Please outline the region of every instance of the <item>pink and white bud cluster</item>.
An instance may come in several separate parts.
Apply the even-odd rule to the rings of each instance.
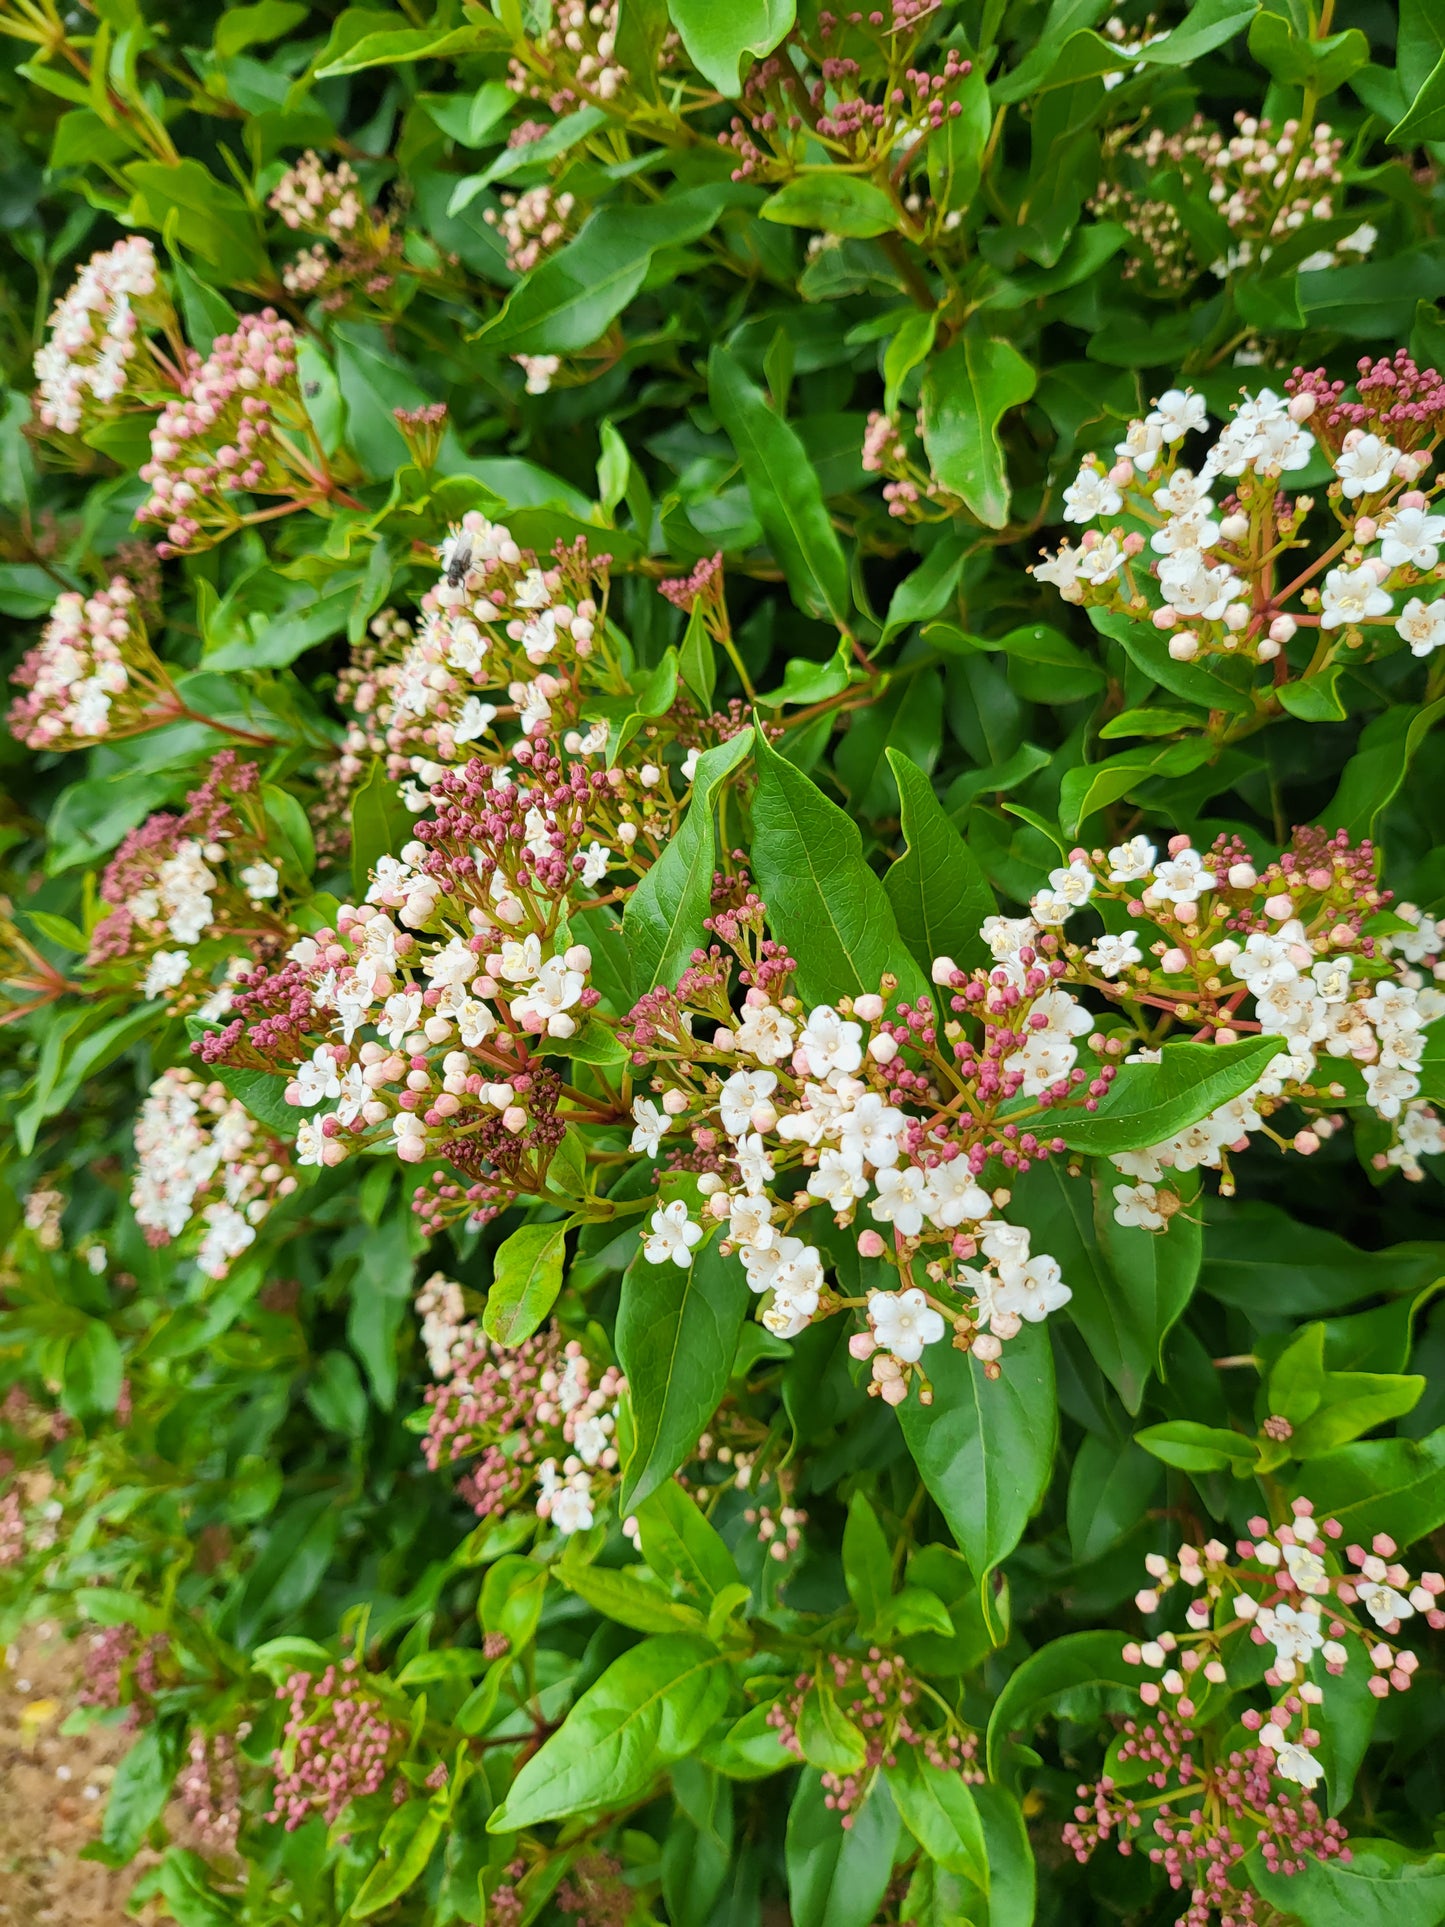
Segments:
[[[1353,846],[1345,833],[1300,828],[1282,857],[1258,869],[1238,840],[1223,836],[1202,855],[1180,834],[1162,851],[1143,834],[1109,850],[1076,850],[1031,902],[1026,935],[1058,930],[1090,906],[1119,905],[1140,924],[1060,946],[1070,981],[1086,983],[1136,1019],[1144,1009],[1173,1011],[1197,1037],[1229,1042],[1249,1035],[1278,1036],[1283,1046],[1253,1087],[1169,1141],[1114,1156],[1115,1167],[1133,1183],[1115,1186],[1115,1218],[1122,1224],[1161,1233],[1179,1206],[1178,1193],[1157,1189],[1166,1173],[1220,1168],[1230,1188],[1228,1153],[1246,1150],[1252,1134],[1268,1130],[1278,1143],[1308,1156],[1336,1126],[1335,1118],[1320,1114],[1291,1139],[1279,1139],[1265,1121],[1287,1102],[1326,1108],[1361,1094],[1375,1115],[1409,1137],[1409,1148],[1384,1161],[1409,1165],[1445,1146],[1434,1115],[1418,1102],[1427,1027],[1445,1014],[1445,994],[1432,980],[1444,977],[1445,932],[1413,905],[1391,913],[1389,893],[1377,886],[1373,846]],[[1104,1048],[1122,1056],[1127,1040],[1114,1036]]]
[[[1235,116],[1235,134],[1226,135],[1197,115],[1186,128],[1173,133],[1152,127],[1141,139],[1113,147],[1113,170],[1123,178],[1100,193],[1091,204],[1101,218],[1121,221],[1138,244],[1127,261],[1124,274],[1178,294],[1207,270],[1222,279],[1245,267],[1264,263],[1279,245],[1306,225],[1334,221],[1342,211],[1344,142],[1329,125],[1287,120],[1280,125],[1241,112]],[[1201,254],[1174,205],[1153,192],[1164,177],[1203,192],[1230,232],[1226,253],[1211,260]],[[1309,255],[1296,265],[1305,273],[1369,256],[1378,234],[1366,221],[1342,239]]]
[[[261,515],[274,516],[276,508],[248,513],[239,498],[258,495],[289,498],[294,509],[316,507],[333,489],[326,463],[302,397],[297,376],[297,339],[291,324],[270,308],[241,318],[234,333],[217,337],[208,356],[192,355],[181,398],[167,403],[151,432],[151,455],[138,472],[152,492],[137,513],[137,521],[161,525],[166,533],[157,550],[163,556],[203,549]]]
[[[865,471],[886,476],[883,494],[890,516],[913,523],[949,520],[962,507],[961,502],[934,477],[924,456],[913,454],[898,417],[878,411],[871,411],[866,424],[860,460]],[[921,440],[924,420],[922,409],[918,411],[915,431]]]
[[[1418,1666],[1417,1655],[1392,1643],[1405,1621],[1418,1615],[1434,1629],[1445,1625],[1445,1575],[1428,1571],[1413,1582],[1389,1536],[1376,1534],[1369,1549],[1354,1544],[1336,1552],[1344,1530],[1335,1519],[1317,1520],[1309,1498],[1294,1499],[1289,1520],[1273,1528],[1263,1516],[1249,1519],[1249,1534],[1230,1549],[1218,1540],[1182,1547],[1175,1562],[1153,1554],[1146,1561],[1151,1583],[1135,1597],[1140,1611],[1152,1615],[1176,1584],[1195,1594],[1185,1611],[1186,1631],[1125,1645],[1124,1660],[1161,1675],[1141,1683],[1140,1696],[1151,1707],[1172,1701],[1179,1719],[1191,1719],[1206,1686],[1224,1686],[1243,1639],[1274,1650],[1263,1684],[1314,1707],[1329,1699],[1325,1680],[1343,1675],[1354,1653],[1356,1669],[1367,1659],[1372,1670],[1366,1686],[1376,1698],[1408,1690]],[[1278,1770],[1309,1788],[1320,1778],[1320,1765],[1282,1756]],[[1259,1729],[1261,1715],[1245,1713],[1245,1722]]]
[[[236,1853],[242,1818],[240,1783],[235,1741],[228,1732],[209,1734],[194,1728],[188,1744],[187,1761],[177,1781],[176,1792],[202,1844],[211,1852]]]
[[[790,178],[807,160],[810,138],[822,139],[850,165],[866,170],[886,165],[901,187],[908,220],[899,223],[910,239],[924,243],[955,226],[925,195],[929,140],[963,112],[958,85],[972,72],[972,64],[955,49],[939,50],[940,64],[933,72],[920,66],[922,39],[936,7],[913,0],[894,0],[887,10],[818,13],[817,34],[822,53],[814,65],[808,46],[800,40],[754,64],[744,84],[740,112],[716,139],[736,156],[732,179],[774,181]]]
[[[219,1279],[254,1241],[257,1229],[276,1202],[296,1189],[288,1145],[266,1131],[220,1083],[207,1083],[186,1068],[170,1068],[154,1081],[142,1105],[135,1126],[136,1170],[131,1189],[131,1206],[150,1244],[161,1247],[203,1226],[195,1262],[204,1276]]]
[[[946,1715],[948,1723],[941,1727],[923,1726],[915,1709],[926,1702],[925,1693],[901,1659],[873,1645],[865,1656],[835,1653],[822,1659],[819,1674],[800,1673],[768,1709],[766,1720],[784,1748],[801,1761],[805,1756],[798,1730],[810,1696],[828,1693],[836,1703],[834,1713],[855,1730],[865,1749],[864,1764],[849,1773],[823,1772],[824,1804],[837,1814],[844,1830],[851,1828],[857,1810],[881,1769],[897,1767],[901,1754],[912,1750],[936,1770],[956,1772],[965,1784],[981,1784],[986,1777],[977,1765],[978,1737]]]
[[[613,1365],[596,1370],[579,1340],[565,1340],[555,1322],[514,1348],[490,1342],[474,1319],[456,1318],[465,1309],[460,1287],[438,1274],[429,1280],[416,1302],[425,1315],[423,1331],[438,1384],[425,1393],[429,1416],[422,1447],[430,1470],[471,1461],[458,1489],[481,1519],[513,1509],[530,1491],[536,1515],[564,1536],[587,1529],[614,1487],[619,1455],[615,1440],[618,1403],[626,1382]]]
[[[294,935],[281,870],[268,854],[275,846],[259,796],[259,769],[227,749],[213,759],[205,781],[187,796],[181,813],[158,812],[126,836],[103,874],[99,894],[109,911],[93,928],[86,963],[99,986],[138,990],[143,998],[164,997],[173,1013],[193,1011],[211,1021],[229,1009],[233,986],[250,961],[277,956]]]
[[[439,547],[443,575],[421,600],[422,619],[415,635],[395,636],[401,647],[391,662],[381,658],[346,691],[367,747],[384,753],[394,778],[417,777],[404,791],[412,808],[425,808],[427,789],[444,770],[486,750],[500,763],[517,739],[544,732],[564,737],[568,754],[594,755],[607,745],[607,728],[586,730],[585,742],[574,728],[585,700],[614,685],[619,665],[605,631],[610,555],[591,555],[583,537],[569,547],[559,543],[548,565],[513,540],[508,529],[471,510]]]
[[[1165,1874],[1172,1889],[1190,1896],[1179,1927],[1258,1927],[1277,1916],[1251,1888],[1245,1856],[1258,1849],[1269,1873],[1293,1876],[1315,1860],[1351,1859],[1344,1826],[1323,1814],[1307,1790],[1321,1777],[1312,1751],[1288,1737],[1288,1721],[1302,1709],[1296,1698],[1279,1723],[1253,1721],[1261,1743],[1249,1749],[1234,1748],[1162,1711],[1149,1721],[1125,1720],[1117,1751],[1117,1773],[1076,1787],[1079,1803],[1061,1841],[1082,1864],[1112,1838],[1120,1855],[1129,1856],[1140,1846]],[[1289,1772],[1303,1760],[1309,1770]]]
[[[1079,545],[1065,543],[1031,571],[1068,601],[1125,615],[1167,636],[1170,657],[1183,663],[1211,654],[1267,665],[1282,661],[1302,679],[1318,676],[1349,651],[1365,661],[1404,645],[1423,658],[1445,644],[1445,595],[1441,594],[1445,515],[1432,512],[1443,482],[1422,486],[1445,413],[1445,380],[1401,354],[1386,362],[1362,361],[1353,403],[1321,372],[1294,371],[1281,395],[1268,388],[1241,399],[1195,469],[1180,460],[1189,437],[1209,430],[1203,400],[1190,389],[1169,390],[1115,447],[1113,465],[1090,455],[1064,494],[1064,520],[1088,525]],[[1324,526],[1313,561],[1279,568],[1278,553],[1311,548],[1306,526],[1317,507],[1313,495],[1285,496],[1281,478],[1305,467],[1320,450],[1335,471],[1326,502],[1335,527]],[[1272,668],[1264,696],[1289,677]]]
[[[554,115],[564,115],[587,103],[604,106],[619,99],[631,76],[617,59],[619,0],[561,0],[552,10],[550,23],[529,40],[527,60],[514,56],[509,63],[508,85],[521,96],[545,99]],[[666,48],[659,63],[666,64]]]
[[[314,232],[335,239],[348,235],[357,227],[365,212],[357,174],[344,159],[329,171],[314,150],[307,150],[302,159],[287,170],[269,197],[268,206],[278,214],[289,229]]]
[[[274,1800],[266,1819],[293,1832],[319,1811],[329,1826],[354,1802],[379,1792],[405,1746],[405,1729],[393,1723],[379,1697],[353,1657],[317,1676],[298,1671],[275,1690],[286,1711],[281,1745],[273,1752]]]
[[[34,410],[42,426],[70,436],[115,413],[133,377],[136,352],[145,345],[145,326],[159,326],[171,313],[160,285],[153,245],[143,236],[128,235],[108,250],[94,254],[52,311],[46,340],[34,357],[38,386]]]
[[[135,592],[122,576],[114,576],[106,588],[89,595],[67,590],[57,598],[39,643],[25,654],[10,679],[25,692],[12,703],[6,720],[11,733],[31,750],[71,750],[136,734],[164,723],[180,707],[174,688],[153,651]]]
[[[506,265],[513,274],[526,274],[568,238],[570,222],[576,203],[570,192],[556,192],[549,184],[543,183],[517,194],[502,193],[499,208],[486,207],[483,217],[486,223],[497,228],[506,248]]]

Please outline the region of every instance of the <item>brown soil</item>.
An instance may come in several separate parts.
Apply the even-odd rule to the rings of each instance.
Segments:
[[[114,1872],[78,1856],[97,1835],[115,1768],[132,1741],[114,1726],[96,1725],[83,1734],[63,1735],[60,1730],[74,1705],[81,1670],[79,1649],[60,1638],[57,1627],[42,1625],[27,1629],[7,1652],[0,1670],[0,1927],[128,1927],[160,1917],[149,1908],[128,1915],[125,1901],[146,1856],[130,1868]]]

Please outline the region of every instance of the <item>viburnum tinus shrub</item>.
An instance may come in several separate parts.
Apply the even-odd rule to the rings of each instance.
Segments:
[[[12,691],[5,748],[0,1622],[52,1621],[75,1640],[67,1731],[104,1720],[133,1736],[86,1851],[137,1874],[134,1906],[191,1927],[670,1922],[670,1927],[1022,1927],[1067,1919],[1431,1927],[1445,1916],[1439,1636],[1445,1624],[1445,1333],[1436,1310],[1445,1119],[1445,563],[1441,41],[1432,7],[891,0],[876,9],[672,0],[343,8],[0,4],[6,181],[0,577]]]

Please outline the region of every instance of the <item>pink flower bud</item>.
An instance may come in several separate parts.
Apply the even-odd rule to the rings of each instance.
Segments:
[[[1171,637],[1168,646],[1168,653],[1173,660],[1186,662],[1192,660],[1199,652],[1199,640],[1195,634],[1185,631]],[[1168,626],[1160,623],[1161,627]]]
[[[1171,947],[1164,952],[1160,959],[1161,969],[1167,974],[1179,974],[1188,969],[1189,959],[1186,953],[1178,947]]]
[[[885,1250],[884,1239],[876,1229],[866,1229],[859,1234],[857,1242],[860,1255],[866,1258],[875,1259],[882,1256]]]

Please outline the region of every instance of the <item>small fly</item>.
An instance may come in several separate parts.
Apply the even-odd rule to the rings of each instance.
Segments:
[[[445,576],[448,587],[455,589],[462,586],[470,570],[473,556],[473,545],[470,535],[464,532],[456,537],[446,569]]]

